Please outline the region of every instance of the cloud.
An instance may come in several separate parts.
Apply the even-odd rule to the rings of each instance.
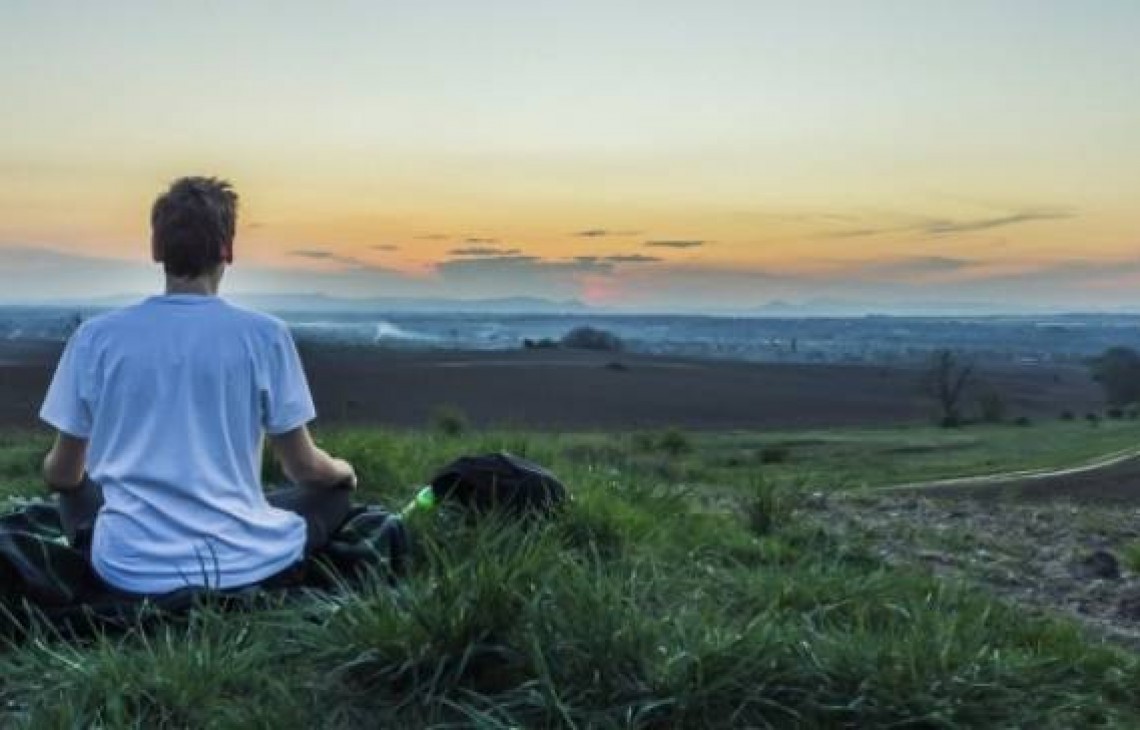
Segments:
[[[342,270],[360,272],[374,272],[388,274],[395,274],[393,270],[386,267],[376,265],[352,256],[348,256],[321,249],[295,249],[288,252],[290,256],[334,264]]]
[[[695,239],[666,239],[664,240],[650,240],[643,243],[647,247],[652,247],[678,249],[686,249],[702,247],[708,242],[704,240]]]
[[[953,219],[925,217],[906,225],[872,226],[835,231],[825,234],[831,238],[849,238],[901,233],[919,233],[934,236],[982,231],[1037,221],[1059,220],[1072,218],[1077,215],[1071,211],[1057,210],[1024,210],[1005,215],[974,219]]]
[[[454,256],[477,257],[492,257],[515,256],[521,253],[520,249],[512,249],[490,246],[470,246],[453,249],[449,251],[449,255]]]
[[[828,233],[826,237],[833,238],[847,238],[871,236],[904,231],[912,229],[909,227],[882,227],[878,228],[868,227],[867,228],[847,229]]]
[[[857,266],[857,275],[890,278],[945,274],[960,272],[981,266],[985,263],[974,259],[939,256],[910,256],[871,262]]]
[[[401,246],[394,244],[375,244],[370,247],[371,249],[379,251],[383,251],[387,252],[400,250]]]
[[[434,233],[428,234],[419,235],[415,237],[418,240],[447,240],[451,238],[451,236],[447,234],[439,233]]]
[[[627,263],[650,263],[659,262],[664,260],[658,257],[639,254],[614,254],[610,255],[577,256],[573,259],[580,262],[603,262],[616,264]]]
[[[322,260],[336,258],[336,254],[328,251],[313,249],[297,249],[289,251],[289,255],[298,257]]]
[[[472,258],[460,258],[447,260],[437,265],[437,270],[444,274],[481,273],[507,273],[520,276],[549,274],[553,273],[562,274],[607,273],[613,270],[613,264],[596,257],[585,256],[567,260],[551,260],[529,255],[503,255]]]
[[[341,255],[330,251],[319,249],[295,249],[289,251],[289,255],[296,257],[319,261],[324,261],[345,267],[366,269],[372,266],[355,257]]]
[[[533,296],[555,299],[579,298],[584,295],[587,282],[598,277],[609,277],[615,275],[615,264],[590,258],[553,260],[531,255],[505,255],[507,256],[465,257],[449,259],[437,264],[435,268],[438,291],[458,297]]]
[[[467,237],[464,241],[464,243],[472,245],[490,245],[499,243],[499,239],[495,238]]]
[[[566,258],[545,258],[540,256],[516,254],[450,258],[438,264],[436,270],[446,290],[460,292],[478,291],[482,295],[525,295],[552,298],[584,298],[596,300],[600,291],[621,291],[623,278],[629,273],[647,271],[648,267],[639,265],[659,262],[657,257],[634,254],[583,255]]]
[[[570,235],[577,237],[593,238],[615,236],[626,236],[639,235],[640,231],[626,230],[614,230],[599,228],[587,229],[575,232]]]
[[[295,249],[291,265],[273,267],[243,259],[226,276],[223,293],[320,292],[335,296],[364,297],[400,296],[466,298],[533,296],[555,299],[581,298],[633,307],[699,310],[720,306],[738,308],[773,300],[803,301],[821,297],[894,304],[895,311],[905,311],[909,303],[962,301],[995,302],[992,308],[1038,303],[1052,307],[1128,304],[1140,278],[1140,245],[1114,258],[1084,257],[1027,260],[1023,257],[976,258],[950,255],[899,255],[860,261],[802,260],[806,269],[788,271],[746,266],[714,266],[613,251],[563,258],[519,254],[449,258],[431,269],[404,271],[382,268],[317,246]],[[62,248],[0,242],[0,298],[8,301],[61,300],[162,291],[162,268],[151,263],[144,250],[132,258],[101,258]]]
[[[938,235],[986,230],[1035,221],[1067,219],[1074,217],[1074,213],[1062,211],[1026,211],[1003,216],[963,221],[957,221],[941,219],[928,221],[923,227],[924,231],[932,235]]]
[[[991,275],[980,277],[988,281],[997,282],[1031,281],[1035,284],[1049,286],[1073,284],[1078,285],[1093,284],[1123,277],[1130,278],[1140,274],[1140,255],[1131,258],[1102,260],[1086,259],[1069,259],[1030,263],[1015,271],[1001,271]]]

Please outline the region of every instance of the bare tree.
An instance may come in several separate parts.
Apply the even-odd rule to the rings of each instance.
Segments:
[[[974,364],[959,353],[949,349],[941,349],[934,352],[923,378],[923,390],[936,401],[940,410],[941,424],[946,427],[955,427],[962,423],[960,408],[965,390],[973,381],[975,373]]]

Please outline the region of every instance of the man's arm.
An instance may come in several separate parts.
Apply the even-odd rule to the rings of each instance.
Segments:
[[[43,462],[43,478],[49,490],[63,492],[79,487],[84,477],[87,446],[87,440],[57,431],[55,442]]]
[[[353,468],[346,460],[332,457],[314,443],[306,426],[300,427],[282,434],[269,436],[272,448],[286,475],[293,482],[304,486],[323,487],[348,486],[355,489],[358,479]]]

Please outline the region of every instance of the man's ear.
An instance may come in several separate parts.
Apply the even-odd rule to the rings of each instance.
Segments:
[[[223,245],[221,251],[223,261],[227,265],[232,265],[233,261],[233,243],[232,241]]]

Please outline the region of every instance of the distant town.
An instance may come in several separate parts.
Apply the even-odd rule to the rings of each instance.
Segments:
[[[1140,348],[1140,315],[1092,314],[936,317],[875,316],[853,317],[768,317],[611,314],[594,312],[450,311],[438,303],[429,312],[397,307],[383,309],[322,307],[308,310],[291,307],[269,309],[288,322],[301,346],[326,344],[409,350],[509,350],[522,348],[524,341],[558,343],[572,328],[585,324],[613,333],[629,352],[763,362],[908,364],[926,361],[932,351],[946,348],[970,353],[977,361],[1031,365],[1035,363],[1080,363],[1115,346]],[[0,306],[0,338],[9,354],[28,348],[57,347],[86,319],[109,309],[105,306],[68,306]]]

